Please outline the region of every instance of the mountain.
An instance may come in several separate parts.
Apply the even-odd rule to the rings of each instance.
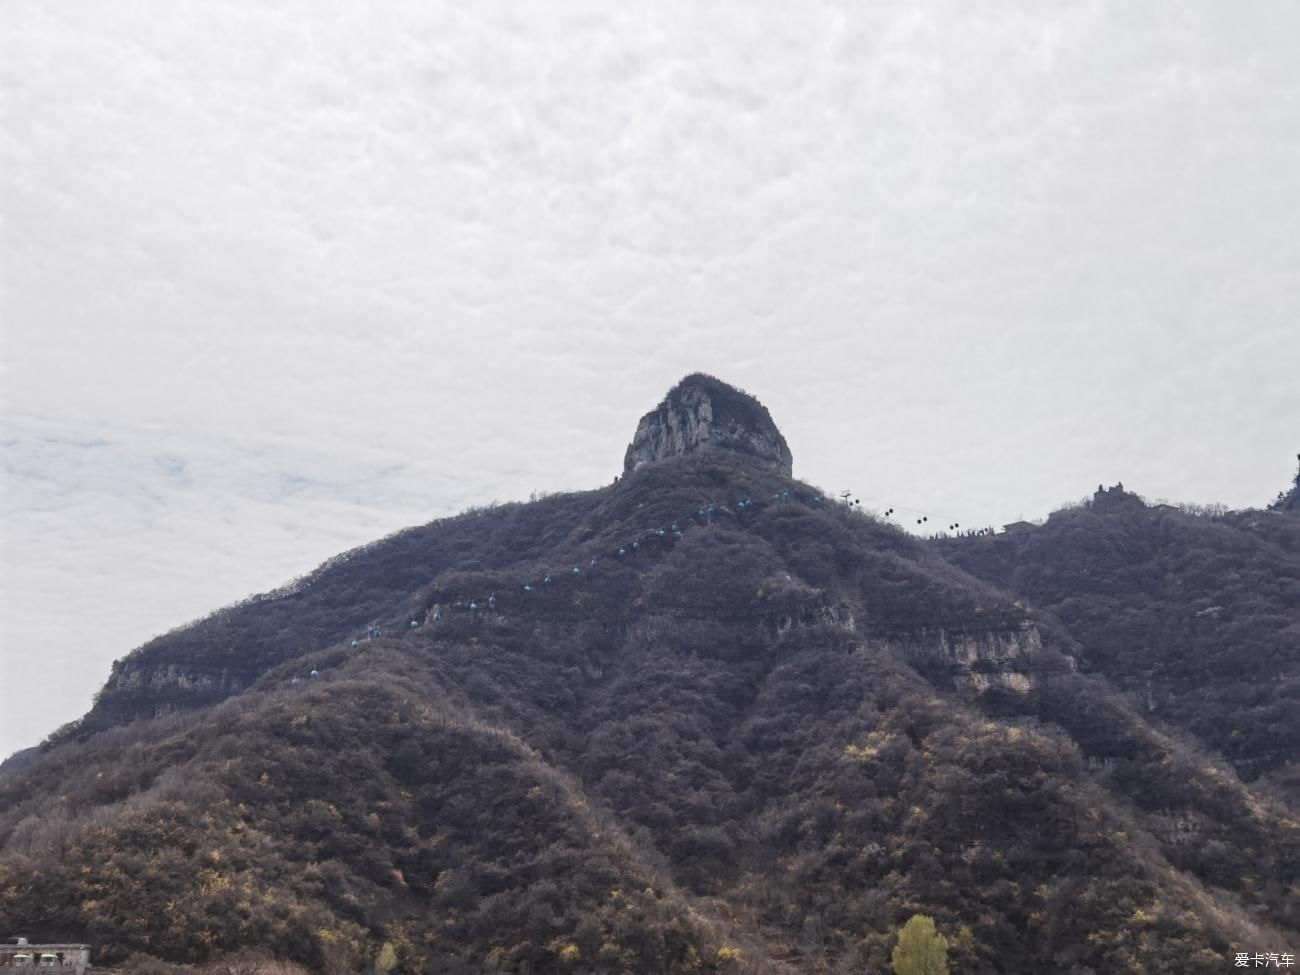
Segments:
[[[637,426],[621,477],[611,487],[478,510],[409,530],[333,559],[302,579],[154,640],[117,662],[90,712],[0,778],[0,926],[13,933],[94,943],[99,958],[153,971],[251,950],[322,972],[360,971],[381,960],[399,972],[882,972],[907,918],[925,913],[948,939],[953,972],[1223,972],[1239,951],[1290,951],[1300,940],[1300,831],[1295,796],[1295,664],[1300,655],[1300,521],[1288,514],[1168,512],[1119,489],[1018,534],[922,541],[793,479],[790,449],[759,402],[710,376],[688,376]]]
[[[939,549],[952,563],[1053,616],[1080,643],[1082,670],[1104,676],[1148,721],[1178,732],[1228,761],[1243,780],[1269,782],[1300,803],[1300,604],[1300,518],[1269,511],[1192,513],[1164,504],[1151,506],[1119,485],[1097,491],[1087,504],[1053,513],[1042,526],[1014,533],[940,540]]]

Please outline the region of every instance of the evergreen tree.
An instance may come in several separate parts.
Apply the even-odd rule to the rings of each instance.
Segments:
[[[948,940],[936,931],[935,922],[931,917],[918,914],[912,916],[901,929],[898,942],[891,955],[891,963],[895,975],[948,975],[949,969],[947,960]]]

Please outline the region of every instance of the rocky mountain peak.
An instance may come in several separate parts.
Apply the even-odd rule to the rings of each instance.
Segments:
[[[706,450],[725,450],[788,475],[792,474],[792,456],[786,442],[765,407],[754,397],[709,375],[698,373],[686,377],[671,389],[660,404],[641,418],[625,456],[624,473],[661,459]]]

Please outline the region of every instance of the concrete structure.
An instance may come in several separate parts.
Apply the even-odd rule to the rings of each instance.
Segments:
[[[1028,531],[1037,527],[1034,523],[1022,520],[1003,525],[1003,534],[1018,533]]]
[[[84,975],[90,963],[90,946],[83,944],[29,944],[26,938],[17,937],[0,946],[0,970],[35,968],[45,970],[54,970],[67,975]]]

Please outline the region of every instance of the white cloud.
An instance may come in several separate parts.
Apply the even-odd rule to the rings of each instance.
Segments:
[[[4,675],[66,685],[56,704],[4,691],[0,752],[27,743],[80,712],[112,660],[157,631],[306,570],[341,547],[475,503],[607,481],[638,418],[681,375],[700,367],[747,387],[768,403],[809,480],[973,524],[1036,515],[1106,479],[1178,499],[1260,504],[1289,480],[1295,447],[1300,187],[1300,68],[1291,51],[1300,15],[1288,4],[937,4],[329,4],[235,0],[185,6],[152,0],[47,4],[20,0],[0,14],[5,520]]]

